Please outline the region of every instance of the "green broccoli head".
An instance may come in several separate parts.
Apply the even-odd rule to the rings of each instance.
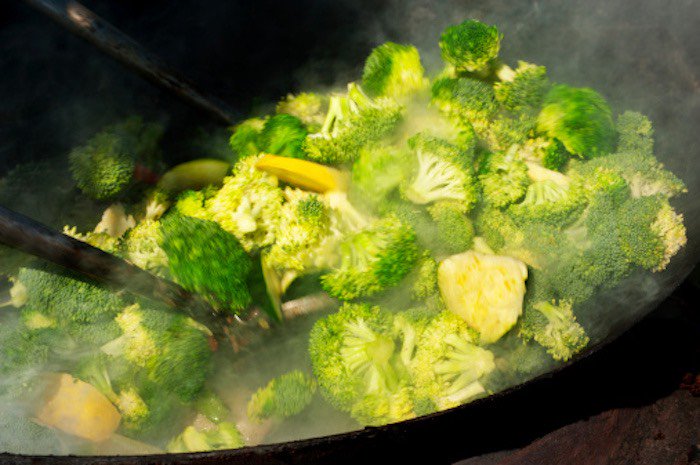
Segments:
[[[629,260],[635,264],[654,271],[663,271],[669,263],[671,258],[687,243],[686,231],[683,221],[683,215],[677,213],[663,195],[657,195],[630,199],[621,208],[618,214],[620,219],[618,227],[622,248]]]
[[[272,117],[266,121],[260,135],[258,144],[262,151],[272,154],[295,158],[305,158],[305,154],[302,149],[302,145],[307,135],[307,130],[303,122],[298,118],[294,116],[285,114],[280,114]]]
[[[543,223],[558,226],[566,226],[576,220],[583,212],[587,201],[584,190],[576,183],[562,184],[550,179],[545,179],[540,181],[536,181],[528,186],[525,197],[522,202],[510,205],[508,211],[518,223]]]
[[[160,246],[166,255],[171,276],[187,290],[198,293],[219,309],[235,313],[245,309],[250,302],[251,297],[245,281],[252,267],[251,260],[236,238],[222,229],[219,225],[213,222],[180,215],[170,215],[161,221],[160,237]]]
[[[477,73],[486,70],[490,63],[497,58],[500,48],[501,35],[495,26],[490,26],[476,20],[467,20],[460,24],[446,28],[441,37],[439,44],[442,56],[445,61],[459,71],[473,72]]]
[[[496,151],[506,151],[514,146],[523,146],[532,134],[536,125],[536,118],[528,114],[512,115],[502,114],[497,116],[492,120],[485,134],[487,144],[490,149]]]
[[[645,155],[653,155],[654,141],[654,131],[651,121],[644,115],[640,113],[631,111],[626,111],[618,117],[617,124],[618,140],[617,151],[625,153],[637,153]]]
[[[458,120],[463,120],[469,122],[480,137],[484,137],[498,109],[493,88],[488,84],[477,79],[465,78],[441,77],[434,81],[431,89],[432,97],[431,103],[442,112]]]
[[[468,211],[476,202],[476,188],[472,171],[470,154],[463,152],[456,147],[442,140],[423,134],[419,134],[410,139],[409,144],[416,154],[417,160],[417,167],[413,176],[403,185],[403,195],[409,200],[417,204],[426,204],[442,200],[450,200],[460,203],[464,211]]]
[[[534,303],[526,308],[520,327],[520,335],[526,339],[533,339],[547,349],[548,353],[556,360],[566,361],[586,347],[590,341],[584,330],[576,320],[570,301],[541,301]]]
[[[469,250],[472,246],[474,237],[474,228],[472,222],[464,213],[462,205],[448,201],[440,201],[430,206],[428,210],[436,225],[437,229],[437,237],[435,238],[438,242],[436,249],[442,254],[449,256]]]
[[[412,155],[410,151],[402,147],[392,146],[371,146],[362,148],[353,165],[352,170],[351,194],[358,197],[361,202],[373,207],[380,211],[388,195],[397,188],[410,173],[412,166]]]
[[[461,404],[485,392],[480,380],[495,368],[494,357],[490,351],[477,346],[478,336],[460,317],[448,311],[443,311],[426,326],[418,340],[415,354],[409,366],[414,384],[414,394],[417,404],[424,406],[425,412],[448,409]]]
[[[615,140],[615,129],[610,109],[604,98],[594,90],[587,88],[576,88],[563,85],[556,85],[548,93],[545,99],[544,106],[538,117],[538,130],[551,138],[559,140],[569,153],[585,159],[601,156],[613,152]]]
[[[235,127],[229,141],[229,144],[237,159],[242,159],[250,156],[257,155],[261,152],[260,135],[265,124],[265,120],[261,118],[251,118],[242,122]]]
[[[310,130],[315,131],[322,126],[324,122],[328,104],[328,100],[326,96],[314,93],[300,93],[298,94],[289,94],[281,101],[277,105],[276,110],[278,114],[283,114],[295,116],[305,124]]]
[[[375,306],[345,303],[337,312],[317,321],[310,332],[309,341],[309,351],[312,364],[321,392],[331,404],[344,411],[351,412],[356,419],[366,424],[373,424],[410,418],[413,414],[404,401],[390,409],[391,401],[403,398],[407,382],[396,353],[396,346],[393,335],[393,319],[391,314]]]
[[[316,383],[314,379],[299,370],[294,370],[271,380],[267,385],[257,390],[252,396],[248,403],[247,408],[248,417],[257,421],[261,421],[270,418],[283,419],[296,415],[305,409],[312,400],[316,390]]]
[[[570,159],[570,155],[558,140],[545,137],[537,137],[526,140],[521,149],[525,159],[536,163],[549,170],[562,171],[565,166]]]
[[[507,110],[518,113],[525,112],[539,111],[539,110],[550,87],[550,84],[546,74],[546,68],[525,62],[519,60],[517,68],[509,79],[498,82],[494,85],[495,98]]]
[[[321,282],[325,290],[331,295],[343,300],[349,300],[363,296],[370,296],[399,283],[412,268],[419,256],[415,233],[411,227],[403,223],[394,214],[373,222],[366,228],[350,235],[339,244],[340,263],[321,277]]]
[[[303,146],[309,159],[328,164],[343,164],[352,162],[358,155],[361,148],[379,140],[391,133],[403,118],[403,107],[391,99],[382,97],[373,99],[366,95],[360,87],[351,82],[348,87],[347,95],[333,95],[330,100],[328,112],[323,125],[319,132],[309,135],[306,139]]]
[[[409,45],[399,45],[390,41],[375,48],[366,60],[362,80],[362,86],[370,96],[375,97],[403,98],[421,91],[427,88],[427,80],[424,76],[424,71],[418,50],[414,47]]]
[[[530,181],[527,164],[519,159],[515,151],[509,151],[505,153],[498,152],[488,154],[481,160],[478,177],[484,202],[494,207],[501,208],[520,201],[526,194]]]
[[[168,261],[166,253],[159,245],[160,239],[160,221],[157,221],[144,219],[133,228],[128,230],[123,240],[120,245],[120,252],[122,256],[138,267],[160,276],[166,276],[168,267]]]

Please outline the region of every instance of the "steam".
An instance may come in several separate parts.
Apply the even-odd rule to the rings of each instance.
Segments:
[[[700,9],[693,0],[659,2],[655,0],[562,2],[554,0],[536,0],[532,2],[445,0],[405,0],[318,2],[301,1],[292,7],[270,0],[257,8],[292,8],[275,19],[266,19],[252,9],[227,2],[205,9],[191,1],[190,8],[165,8],[156,21],[143,17],[132,18],[130,34],[146,39],[146,45],[212,91],[237,106],[244,113],[256,106],[255,96],[270,102],[292,91],[337,89],[360,76],[363,59],[373,47],[387,40],[417,45],[429,72],[435,73],[442,67],[437,42],[443,28],[470,17],[497,25],[504,35],[501,56],[509,64],[524,60],[547,66],[551,80],[595,88],[607,97],[616,113],[631,109],[648,115],[655,125],[657,157],[686,182],[690,191],[673,204],[684,215],[690,241],[662,274],[636,273],[615,290],[599,295],[595,303],[605,310],[585,323],[594,343],[615,335],[643,316],[685,277],[700,258],[700,139],[700,43],[696,40]],[[133,113],[171,121],[166,149],[172,160],[203,155],[183,152],[181,141],[202,119],[196,115],[45,20],[36,18],[20,7],[13,7],[17,22],[1,30],[3,75],[0,100],[0,168],[8,169],[18,162],[60,156],[107,124]],[[293,323],[265,342],[265,352],[248,354],[217,364],[224,367],[213,382],[214,389],[224,396],[236,387],[250,389],[291,368],[307,368],[306,337],[312,318]],[[305,414],[270,433],[265,441],[282,441],[348,431],[357,426],[318,399]],[[166,25],[179,14],[193,15],[180,30]],[[10,430],[0,430],[0,444],[16,444]],[[2,412],[18,408],[0,400]],[[245,400],[230,397],[229,402],[239,408]]]

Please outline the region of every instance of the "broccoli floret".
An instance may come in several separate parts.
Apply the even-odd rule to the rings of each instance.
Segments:
[[[217,189],[210,187],[202,190],[187,190],[182,192],[177,198],[173,208],[178,214],[201,219],[209,219],[209,214],[206,208],[206,202],[216,194]]]
[[[495,26],[490,26],[476,20],[467,20],[460,24],[446,28],[441,37],[439,44],[443,60],[453,66],[456,70],[482,74],[497,57],[500,49],[500,43],[502,36]]]
[[[217,223],[179,215],[170,215],[161,221],[161,231],[160,246],[167,257],[169,271],[173,278],[187,290],[198,293],[219,309],[236,313],[246,308],[252,298],[245,283],[252,266],[250,258],[235,237],[222,229]]]
[[[387,196],[399,186],[410,173],[413,161],[411,152],[407,149],[394,146],[370,146],[362,149],[352,168],[352,181],[350,194],[359,198],[362,203],[372,206],[376,210],[381,211]]]
[[[533,304],[525,310],[520,328],[520,335],[526,339],[533,339],[538,343],[546,348],[548,353],[556,360],[566,361],[587,346],[589,339],[584,330],[576,320],[570,301],[541,301]]]
[[[157,145],[163,130],[159,124],[144,123],[141,118],[135,117],[106,128],[92,138],[83,146],[73,150],[69,155],[71,171],[77,187],[87,195],[98,200],[104,200],[113,198],[123,193],[133,180],[136,162],[152,159],[157,149]]]
[[[551,139],[544,137],[538,137],[526,140],[520,152],[525,160],[537,163],[543,167],[549,170],[561,171],[569,160],[570,155],[559,141],[555,139]]]
[[[235,127],[234,131],[229,140],[229,144],[237,159],[241,159],[261,153],[260,140],[260,135],[265,124],[265,120],[261,118],[252,118],[242,122]]]
[[[576,184],[563,185],[553,180],[545,179],[545,180],[533,182],[528,188],[523,202],[511,205],[508,209],[509,212],[517,222],[526,223],[531,222],[565,226],[575,221],[583,212],[586,202],[586,198],[582,189]]]
[[[399,99],[422,91],[427,88],[428,81],[424,76],[424,71],[418,50],[412,46],[388,42],[375,48],[366,60],[362,80],[362,86],[371,97],[387,97]]]
[[[335,95],[331,96],[328,112],[324,124],[319,132],[309,135],[304,142],[304,148],[309,158],[316,161],[329,164],[341,164],[351,162],[357,157],[361,148],[384,137],[391,133],[401,120],[404,109],[392,99],[384,98],[372,99],[365,94],[360,87],[354,84],[349,84],[347,96]]]
[[[252,396],[247,405],[247,413],[249,418],[259,421],[271,418],[282,419],[296,415],[305,409],[312,400],[316,390],[316,383],[314,379],[299,370],[294,370],[271,380],[267,385],[258,389]]]
[[[346,237],[339,245],[340,263],[328,273],[321,276],[321,282],[327,293],[344,300],[349,300],[362,296],[370,296],[399,283],[404,276],[410,271],[418,258],[419,254],[415,233],[411,227],[403,223],[396,216],[391,215],[373,222],[367,227]]]
[[[617,151],[624,153],[637,153],[647,155],[653,155],[654,141],[654,131],[651,121],[644,115],[640,113],[631,111],[626,111],[618,117],[616,128],[618,133],[618,140]]]
[[[202,389],[209,372],[212,354],[208,339],[211,334],[203,327],[189,318],[159,310],[145,308],[135,304],[124,309],[115,319],[122,331],[122,336],[105,344],[100,350],[111,357],[122,357],[132,364],[144,370],[148,379],[162,389],[175,395],[183,401],[190,401],[196,398]]]
[[[536,125],[536,118],[530,115],[524,114],[514,116],[505,114],[500,114],[491,121],[487,131],[481,135],[485,136],[488,147],[492,150],[497,151],[506,151],[514,146],[522,146],[533,133]]]
[[[302,149],[302,145],[307,135],[307,130],[303,122],[298,118],[292,115],[280,114],[272,117],[266,121],[260,134],[259,143],[261,150],[267,153],[294,158],[305,158],[305,154]]]
[[[168,268],[168,260],[167,255],[163,249],[159,246],[160,238],[160,232],[161,222],[157,221],[144,219],[126,233],[120,245],[120,254],[125,258],[138,267],[160,276],[166,276]]]
[[[519,159],[516,152],[512,150],[505,153],[490,153],[480,162],[478,179],[482,190],[483,199],[486,203],[495,207],[501,208],[517,202],[525,196],[530,180],[526,163]]]
[[[235,425],[229,422],[223,422],[216,425],[213,429],[202,430],[198,429],[194,426],[189,426],[179,435],[170,441],[167,447],[169,453],[202,452],[216,450],[224,450],[245,447],[245,438]]]
[[[498,82],[494,85],[495,98],[507,110],[518,113],[525,112],[538,111],[542,105],[545,96],[550,88],[550,84],[546,74],[546,68],[525,62],[519,60],[517,70],[509,70],[510,72],[502,81]]]
[[[537,127],[539,131],[561,142],[569,153],[585,159],[592,158],[610,153],[614,150],[615,136],[615,129],[610,109],[604,98],[594,90],[587,88],[576,88],[563,85],[556,85],[547,94],[543,108],[538,117]]]
[[[437,238],[438,243],[435,248],[441,253],[447,255],[451,255],[465,251],[471,248],[474,237],[474,228],[470,219],[464,214],[462,206],[453,202],[441,201],[430,206],[428,210],[436,225],[437,229]]]
[[[338,237],[331,229],[331,215],[330,210],[323,197],[303,191],[286,188],[285,193],[287,200],[281,209],[281,217],[275,243],[264,254],[264,261],[266,265],[288,275],[282,279],[286,282],[299,275],[325,269],[335,264],[337,257],[333,250]]]
[[[414,416],[413,412],[405,402],[392,402],[405,396],[408,385],[396,353],[396,345],[394,340],[392,315],[376,306],[346,303],[337,312],[319,320],[314,324],[309,337],[309,351],[314,371],[322,394],[333,405],[342,411],[351,412],[357,420],[367,424],[375,424],[402,420]]]
[[[683,215],[676,213],[665,197],[660,195],[629,199],[622,207],[619,212],[619,222],[618,227],[622,248],[629,260],[635,264],[654,271],[661,271],[666,268],[671,259],[687,242],[686,231],[683,221]]]
[[[479,137],[486,138],[490,124],[497,111],[498,107],[492,87],[486,83],[475,79],[465,78],[441,77],[434,81],[432,88],[432,104],[442,112],[452,118],[470,123]]]
[[[216,222],[225,230],[236,236],[246,251],[253,252],[274,242],[274,236],[278,226],[283,198],[283,193],[278,184],[277,178],[254,168],[260,157],[248,157],[238,162],[234,168],[233,175],[225,179],[222,188],[206,202],[207,218]]]
[[[423,254],[409,276],[411,284],[411,296],[413,300],[420,301],[424,301],[438,294],[437,278],[438,262],[432,257],[430,253],[426,251]]]
[[[29,318],[39,314],[60,327],[64,328],[74,324],[88,324],[112,318],[124,307],[123,301],[115,294],[92,283],[74,276],[55,273],[45,269],[21,268],[16,279],[27,289],[26,302],[22,308],[23,318]]]
[[[446,142],[423,134],[418,134],[409,141],[411,148],[415,151],[417,159],[417,167],[413,176],[403,185],[403,193],[407,199],[417,204],[426,204],[442,200],[452,200],[460,203],[464,211],[468,211],[475,203],[477,195],[471,164],[471,156]]]
[[[409,366],[414,384],[414,395],[416,402],[422,409],[421,414],[454,407],[486,392],[481,380],[495,368],[494,357],[490,351],[477,346],[478,336],[460,317],[446,311],[441,313],[427,325],[418,339],[415,354]]]
[[[294,116],[298,118],[312,131],[320,129],[324,122],[328,105],[328,99],[324,96],[314,93],[301,93],[297,94],[289,94],[281,101],[277,105],[276,110],[278,114],[285,114]]]

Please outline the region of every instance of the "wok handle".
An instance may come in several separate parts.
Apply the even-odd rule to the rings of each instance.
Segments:
[[[72,0],[24,0],[27,4],[44,14],[71,32],[83,38],[104,52],[157,85],[171,92],[186,102],[206,112],[227,125],[234,125],[237,120],[235,112],[219,100],[196,89],[195,86],[166,65],[154,55],[148,52],[136,41],[76,1]]]
[[[192,317],[205,324],[217,323],[212,330],[221,325],[212,307],[177,284],[155,276],[117,257],[76,239],[56,231],[28,217],[0,205],[0,242],[6,245],[65,268],[117,290],[123,289],[140,296],[162,302],[171,307],[184,310]]]

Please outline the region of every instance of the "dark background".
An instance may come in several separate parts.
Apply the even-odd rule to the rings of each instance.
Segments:
[[[691,241],[673,275],[660,280],[665,285],[676,285],[698,259],[697,227],[698,217],[700,102],[700,3],[692,0],[656,1],[505,2],[399,0],[303,0],[213,1],[121,0],[82,2],[204,88],[228,103],[243,116],[265,108],[287,93],[304,88],[328,88],[357,78],[370,48],[386,40],[411,41],[419,46],[429,67],[437,61],[436,44],[441,28],[471,15],[500,25],[506,35],[502,55],[511,63],[518,57],[547,65],[554,79],[602,89],[615,109],[630,108],[648,113],[655,122],[660,157],[692,187],[683,204]],[[564,373],[505,403],[456,412],[418,424],[364,434],[361,441],[326,446],[356,463],[384,451],[410,461],[422,458],[438,463],[487,452],[520,447],[556,428],[611,408],[646,405],[676,390],[684,373],[698,371],[699,322],[697,284],[686,283],[648,318],[610,346]],[[0,173],[22,160],[59,156],[113,120],[135,113],[167,122],[166,154],[173,162],[198,156],[183,142],[199,128],[216,128],[208,118],[137,77],[17,0],[0,0]],[[296,456],[300,463],[322,456],[310,449]]]

